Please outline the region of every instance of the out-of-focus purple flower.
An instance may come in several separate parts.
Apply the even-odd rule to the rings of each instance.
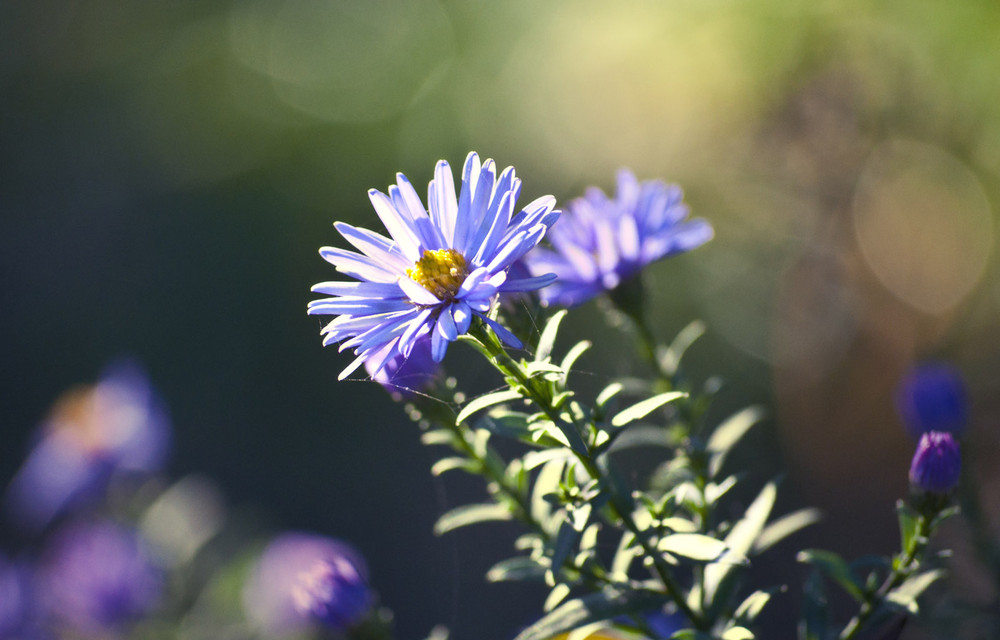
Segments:
[[[384,364],[381,369],[375,370],[374,363],[378,358],[366,362],[365,367],[372,379],[377,382],[393,395],[397,394],[402,397],[409,397],[433,384],[441,366],[432,359],[430,340],[425,338],[416,344],[408,357],[398,353]]]
[[[28,579],[24,568],[0,555],[0,638],[18,638],[23,636],[28,623],[29,605],[29,596]]]
[[[162,592],[162,573],[152,562],[141,539],[135,531],[109,522],[100,521],[74,523],[56,534],[43,554],[36,575],[38,592],[45,618],[57,626],[81,635],[104,637],[156,609]]]
[[[343,604],[330,604],[329,609],[336,613],[352,611],[356,616],[364,613],[372,597],[367,588],[367,571],[361,555],[348,545],[323,536],[303,533],[286,533],[275,538],[261,554],[244,588],[243,598],[246,615],[266,635],[285,635],[302,631],[319,621],[309,605],[303,608],[300,602],[312,602],[310,593],[322,591],[323,586],[336,586],[338,576],[351,575],[351,588]],[[348,566],[353,570],[352,574],[342,567]],[[324,564],[331,566],[329,573]]]
[[[6,497],[7,508],[21,525],[30,530],[42,528],[61,512],[99,496],[113,475],[121,472],[144,473],[155,471],[162,466],[170,445],[170,426],[164,406],[141,369],[132,362],[123,362],[111,367],[96,385],[71,391],[58,400],[48,418],[39,429],[38,440],[8,489]]]
[[[617,193],[613,199],[597,188],[589,188],[583,197],[570,202],[560,220],[546,236],[552,248],[538,247],[524,257],[533,274],[556,273],[557,281],[539,292],[544,302],[565,306],[578,305],[606,291],[614,290],[622,282],[634,276],[647,264],[668,256],[696,248],[713,238],[713,228],[703,219],[686,220],[690,211],[683,202],[681,188],[656,180],[640,182],[630,170],[623,169],[618,172]]]
[[[297,609],[302,613],[310,616],[327,626],[336,629],[346,629],[360,621],[371,607],[372,596],[366,581],[353,563],[343,556],[334,556],[317,561],[312,568],[301,573],[296,584],[293,588],[293,596]]]
[[[922,435],[913,458],[909,474],[909,480],[914,489],[923,492],[935,494],[945,494],[954,489],[959,483],[961,463],[959,446],[951,433],[930,431]]]
[[[919,438],[921,434],[931,431],[947,432],[958,435],[963,431],[968,419],[968,403],[964,379],[960,370],[949,363],[928,363],[913,368],[906,374],[897,387],[896,398],[897,409],[906,427],[915,438]]]
[[[500,338],[515,347],[521,346],[517,338],[487,315],[501,292],[536,290],[552,280],[552,274],[519,280],[508,277],[508,267],[536,245],[559,215],[552,196],[540,197],[515,214],[515,204],[522,185],[510,166],[498,175],[493,160],[482,162],[476,153],[469,153],[462,171],[461,189],[457,198],[453,176],[447,161],[439,161],[428,189],[428,209],[423,205],[415,189],[403,174],[397,174],[397,184],[389,186],[388,195],[370,189],[369,198],[392,239],[338,221],[334,226],[360,253],[327,246],[319,253],[340,272],[356,280],[317,283],[311,290],[331,296],[309,302],[308,314],[338,316],[322,330],[324,346],[339,342],[341,350],[353,348],[358,358],[339,375],[343,379],[363,363],[371,361],[370,371],[376,372],[399,353],[408,357],[421,339],[430,339],[433,360],[441,362],[449,344],[468,331],[475,316],[491,326]]]

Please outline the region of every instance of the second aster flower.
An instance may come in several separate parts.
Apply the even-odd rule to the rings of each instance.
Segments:
[[[387,194],[371,189],[368,196],[391,238],[341,222],[334,223],[341,235],[361,253],[330,247],[320,249],[321,256],[354,281],[322,282],[311,290],[333,296],[309,302],[308,314],[338,316],[323,329],[324,345],[340,342],[340,350],[353,349],[357,357],[339,376],[344,378],[365,362],[373,376],[397,356],[408,357],[420,339],[430,339],[432,360],[441,362],[449,343],[468,330],[474,316],[482,318],[508,344],[520,346],[516,338],[487,315],[500,292],[528,291],[540,288],[555,279],[551,274],[508,280],[508,267],[537,245],[558,216],[552,196],[540,197],[515,214],[514,209],[521,185],[510,166],[497,176],[495,163],[470,152],[463,169],[461,190],[457,199],[452,172],[447,162],[439,161],[428,189],[429,209],[425,209],[411,183],[400,173]]]
[[[631,171],[624,169],[618,173],[617,193],[612,199],[599,189],[590,187],[584,196],[570,202],[560,223],[547,236],[552,248],[538,248],[526,256],[525,261],[534,274],[553,272],[559,277],[556,282],[540,292],[545,303],[572,307],[613,289],[636,274],[648,264],[665,257],[696,248],[713,238],[713,228],[703,219],[686,220],[689,210],[683,202],[681,188],[656,180],[639,182]]]

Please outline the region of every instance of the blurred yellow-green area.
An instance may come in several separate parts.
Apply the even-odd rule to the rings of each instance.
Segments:
[[[304,314],[311,284],[335,277],[316,252],[321,245],[345,246],[330,224],[337,219],[379,230],[365,191],[392,183],[397,170],[422,186],[440,157],[459,165],[470,149],[516,168],[525,185],[521,203],[550,192],[564,203],[592,184],[611,190],[618,166],[681,184],[693,213],[711,220],[717,237],[703,249],[653,265],[646,275],[658,332],[665,341],[696,317],[708,323],[709,335],[692,353],[695,377],[723,376],[722,406],[763,402],[773,416],[744,461],[761,483],[786,466],[785,508],[817,504],[828,521],[793,542],[829,547],[850,555],[889,552],[896,543],[894,501],[904,494],[912,443],[900,428],[891,399],[895,382],[915,360],[955,361],[970,381],[973,421],[965,442],[995,521],[1000,473],[1000,283],[996,245],[1000,189],[1000,5],[994,0],[953,2],[732,0],[487,2],[467,0],[178,0],[171,2],[39,0],[0,3],[0,417],[5,435],[0,461],[5,481],[19,464],[33,429],[62,390],[95,379],[105,362],[125,353],[141,359],[170,406],[177,437],[171,470],[211,475],[235,505],[253,505],[276,526],[312,530],[350,540],[365,554],[384,603],[395,611],[400,637],[419,637],[440,622],[460,637],[510,637],[536,613],[544,591],[484,583],[483,571],[509,554],[515,527],[485,525],[436,540],[429,531],[438,514],[483,492],[473,481],[430,478],[433,453],[421,447],[417,430],[376,384],[335,380],[352,355],[320,348],[319,321]],[[598,380],[645,372],[630,358],[628,333],[608,332],[593,302],[566,320],[574,337],[601,337],[581,367]],[[986,602],[993,596],[963,549],[960,527],[948,542],[959,548],[952,587]],[[797,586],[804,575],[790,559],[769,580]],[[475,361],[473,351],[458,346],[445,361],[454,372]],[[470,386],[499,384],[484,371],[472,375]]]

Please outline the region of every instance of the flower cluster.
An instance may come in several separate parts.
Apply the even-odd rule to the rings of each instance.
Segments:
[[[592,187],[560,214],[548,196],[513,214],[520,184],[509,167],[497,179],[491,160],[481,164],[473,152],[466,161],[458,198],[447,162],[438,162],[425,209],[404,175],[384,194],[373,190],[368,194],[390,237],[337,222],[335,227],[360,253],[326,247],[320,254],[353,281],[320,282],[312,290],[332,296],[309,303],[309,314],[337,316],[322,330],[325,345],[337,343],[357,356],[341,378],[363,364],[371,378],[408,403],[408,414],[424,428],[424,443],[452,449],[431,468],[435,475],[456,469],[483,477],[491,502],[460,506],[440,516],[434,530],[439,534],[489,520],[518,520],[528,528],[516,545],[525,554],[499,561],[488,573],[490,581],[543,579],[551,589],[541,618],[520,632],[516,640],[559,638],[686,637],[753,640],[755,619],[772,595],[765,591],[739,594],[749,559],[819,518],[807,508],[772,521],[777,483],[767,483],[743,509],[723,505],[731,488],[746,482],[745,475],[726,471],[728,454],[762,415],[750,407],[714,424],[707,415],[712,392],[701,395],[679,374],[682,355],[701,330],[688,328],[670,344],[658,344],[642,303],[641,270],[654,261],[701,246],[714,236],[707,221],[690,218],[679,187],[656,180],[640,182],[630,170],[620,170],[614,197]],[[911,503],[899,503],[902,549],[896,557],[878,563],[864,576],[834,552],[803,550],[798,558],[813,567],[806,591],[807,612],[799,627],[802,637],[852,639],[875,628],[898,610],[917,611],[916,598],[942,574],[929,565],[928,542],[936,526],[949,514],[948,503],[961,473],[957,437],[968,417],[961,377],[949,366],[919,368],[904,380],[897,398],[902,419],[920,440],[910,468]],[[655,366],[654,381],[612,381],[590,401],[567,384],[575,364],[591,344],[584,340],[556,358],[555,343],[566,309],[549,314],[552,306],[573,307],[603,293],[635,325],[640,355]],[[370,606],[364,571],[347,556],[327,553],[303,563],[295,581],[293,611],[346,628]],[[447,345],[463,335],[502,376],[508,387],[466,401],[455,380],[440,374]],[[628,426],[641,423],[656,433],[633,437],[667,445],[672,452],[644,486],[630,486],[609,454],[619,446],[629,446]],[[842,627],[830,626],[823,582],[838,584],[860,603],[858,614]],[[530,449],[521,457],[507,460],[490,438],[513,438]],[[509,350],[523,345],[504,324],[518,331],[531,326],[530,346],[515,357]],[[611,559],[598,550],[598,534],[620,538]],[[292,577],[267,579],[283,585]]]

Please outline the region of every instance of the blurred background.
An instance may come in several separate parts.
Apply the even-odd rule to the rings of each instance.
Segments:
[[[387,186],[401,170],[417,185],[426,184],[440,157],[460,165],[469,149],[516,168],[525,185],[521,203],[551,192],[563,203],[591,184],[612,190],[617,167],[682,184],[691,210],[714,224],[717,238],[699,251],[654,265],[647,275],[660,337],[667,340],[694,318],[706,321],[710,333],[690,354],[696,379],[719,373],[727,382],[717,413],[755,401],[768,406],[772,417],[754,439],[751,471],[763,483],[785,466],[784,508],[817,504],[829,521],[793,541],[854,555],[891,552],[897,541],[892,503],[906,492],[906,471],[914,445],[898,424],[891,393],[911,363],[929,358],[953,361],[966,373],[973,405],[968,439],[994,523],[997,517],[1000,392],[1000,283],[996,245],[1000,188],[1000,5],[991,0],[956,3],[679,0],[659,2],[408,0],[178,0],[170,3],[38,0],[0,3],[0,330],[0,479],[10,479],[30,445],[30,435],[61,391],[96,379],[107,362],[124,354],[141,360],[169,407],[175,431],[172,474],[202,473],[216,481],[232,508],[270,526],[314,531],[352,541],[369,560],[373,582],[395,615],[400,638],[419,638],[441,622],[459,637],[507,638],[532,619],[543,592],[484,582],[484,569],[510,554],[511,527],[486,525],[433,538],[431,524],[444,510],[482,495],[475,482],[433,479],[427,471],[435,456],[420,445],[418,430],[374,383],[335,380],[352,356],[320,347],[320,320],[304,315],[311,284],[335,277],[316,249],[343,243],[330,224],[336,219],[379,229],[365,190]],[[630,337],[608,332],[593,302],[570,316],[567,339],[602,336],[582,365],[598,379],[643,371],[621,357]],[[956,588],[987,601],[996,595],[961,549],[966,533],[956,527]],[[773,580],[798,586],[804,574],[790,558]],[[460,346],[445,361],[453,372],[475,358]]]

